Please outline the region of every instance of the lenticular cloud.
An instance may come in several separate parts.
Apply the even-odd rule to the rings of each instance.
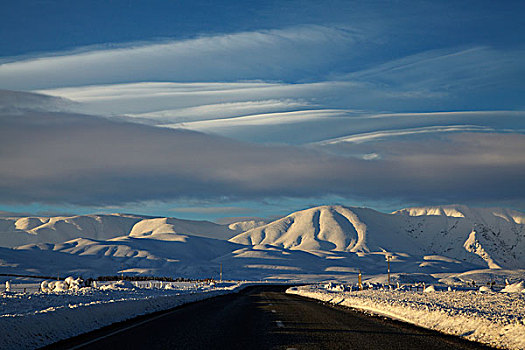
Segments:
[[[444,139],[377,143],[364,149],[362,144],[344,143],[335,147],[345,147],[344,157],[302,147],[257,145],[188,130],[163,128],[68,112],[47,112],[32,108],[22,108],[24,98],[39,98],[33,94],[15,93],[19,104],[15,109],[5,105],[0,114],[2,128],[0,132],[0,200],[5,203],[23,203],[34,202],[88,204],[117,204],[147,200],[167,200],[181,198],[233,198],[256,199],[272,197],[304,197],[329,194],[351,197],[404,199],[429,202],[429,198],[451,201],[462,200],[508,201],[523,198],[522,182],[525,160],[521,150],[525,148],[525,136],[518,134],[479,134],[459,133]],[[378,154],[372,158],[362,156],[371,153]]]
[[[18,89],[39,89],[44,88],[122,82],[157,81],[232,81],[263,78],[272,80],[297,79],[305,70],[314,74],[341,59],[343,52],[347,58],[351,49],[359,39],[359,34],[347,28],[323,26],[301,26],[286,29],[258,31],[199,37],[194,39],[132,44],[114,49],[93,49],[83,52],[64,53],[53,56],[11,62],[0,65],[0,80],[4,81],[3,88]]]

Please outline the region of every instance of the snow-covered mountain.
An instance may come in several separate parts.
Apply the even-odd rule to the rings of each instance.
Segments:
[[[445,206],[409,208],[394,212],[393,214],[405,216],[407,220],[407,224],[411,223],[409,230],[412,237],[427,240],[430,248],[445,255],[454,257],[458,259],[471,261],[472,256],[477,256],[485,262],[489,268],[521,268],[525,267],[525,213],[503,208],[472,208],[460,205]]]
[[[56,243],[68,241],[79,237],[98,240],[104,240],[122,236],[143,237],[158,233],[178,233],[220,239],[228,239],[248,228],[257,227],[257,222],[240,222],[227,225],[222,225],[206,221],[197,221],[160,217],[152,217],[122,214],[102,214],[100,215],[62,216],[50,217],[8,217],[0,218],[0,246],[9,247],[35,243]]]
[[[344,279],[354,276],[359,269],[368,274],[386,273],[386,257],[390,256],[392,271],[418,273],[455,273],[487,267],[525,268],[525,215],[521,212],[502,209],[476,209],[460,206],[409,208],[387,214],[370,209],[339,206],[322,206],[296,212],[273,222],[251,221],[221,225],[209,222],[119,214],[60,217],[0,218],[0,242],[5,246],[17,246],[13,248],[0,248],[0,272],[5,273],[46,275],[69,274],[86,276],[109,275],[124,273],[189,277],[218,277],[219,264],[223,265],[224,276],[240,279],[271,279],[302,280]]]
[[[465,218],[474,223],[480,223],[492,225],[498,225],[501,219],[507,222],[517,224],[525,224],[525,213],[507,208],[473,208],[462,205],[449,205],[445,206],[414,207],[402,209],[394,212],[394,214],[402,214],[410,216],[441,216]]]
[[[150,236],[139,238],[126,236],[105,240],[96,240],[80,238],[66,242],[53,244],[49,243],[32,244],[13,248],[0,248],[0,272],[8,274],[22,274],[52,276],[60,275],[91,276],[124,274],[131,275],[153,275],[198,278],[219,278],[220,264],[225,278],[253,280],[264,279],[279,279],[304,281],[352,278],[361,269],[366,275],[384,273],[386,268],[385,255],[392,255],[391,263],[392,271],[409,273],[462,272],[480,267],[440,256],[410,256],[406,254],[396,254],[380,253],[360,254],[332,251],[313,251],[291,250],[268,245],[247,246],[226,241],[194,236],[169,233],[163,234],[157,233]]]
[[[206,273],[210,268],[217,269],[218,264],[211,262],[216,258],[229,254],[242,246],[227,241],[174,233],[155,233],[146,237],[137,237],[125,236],[104,240],[98,240],[79,238],[61,243],[45,243],[25,245],[10,249],[5,248],[0,251],[0,255],[8,254],[0,259],[11,263],[11,271],[16,271],[19,265],[33,266],[33,271],[39,274],[55,274],[66,266],[68,273],[85,276],[101,274],[150,274],[207,277]],[[26,256],[33,256],[29,261],[24,260]]]
[[[270,223],[247,231],[231,239],[232,242],[248,245],[267,244],[294,250],[327,250],[365,253],[386,251],[407,253],[413,255],[426,255],[433,254],[446,256],[475,264],[491,267],[524,268],[525,261],[525,213],[503,209],[477,209],[460,206],[414,208],[404,209],[387,215],[371,209],[339,206],[321,206],[293,213],[285,217]]]
[[[107,239],[120,236],[127,235],[136,223],[144,219],[135,215],[113,214],[111,215],[93,215],[71,216],[41,217],[10,217],[0,218],[0,246],[9,247],[33,243],[55,243],[62,242],[81,237],[96,239]]]

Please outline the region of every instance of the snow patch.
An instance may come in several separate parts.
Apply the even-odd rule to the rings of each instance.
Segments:
[[[516,283],[507,285],[504,289],[501,290],[501,292],[506,293],[525,293],[525,285],[523,281],[521,281]]]

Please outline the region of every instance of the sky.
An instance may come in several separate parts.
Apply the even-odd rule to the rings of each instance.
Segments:
[[[454,204],[509,207],[524,211],[525,133],[525,4],[521,1],[416,1],[39,1],[4,1],[0,19],[0,211],[45,215],[120,212],[222,221],[242,217],[274,217],[319,204],[337,204],[372,207],[386,212],[410,206]]]

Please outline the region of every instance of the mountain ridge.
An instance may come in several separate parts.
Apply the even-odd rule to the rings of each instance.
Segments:
[[[460,206],[409,208],[386,214],[367,208],[348,207],[337,205],[315,207],[299,211],[265,225],[249,230],[230,239],[231,242],[248,245],[269,244],[287,249],[310,250],[330,250],[352,252],[365,252],[380,251],[403,252],[416,255],[434,254],[442,255],[476,264],[485,264],[491,268],[507,267],[516,269],[525,265],[525,226],[521,223],[525,217],[523,213],[506,209],[489,209]]]
[[[22,245],[44,243],[58,243],[68,241],[79,237],[98,240],[110,239],[122,236],[143,237],[158,233],[175,233],[221,239],[228,239],[243,231],[242,228],[257,226],[257,222],[239,222],[228,225],[217,224],[209,221],[203,221],[187,220],[168,217],[159,217],[128,214],[91,214],[89,215],[57,216],[53,217],[35,216],[17,217],[19,216],[0,217],[0,246],[11,247]]]
[[[455,204],[451,205],[434,206],[412,207],[402,209],[392,212],[392,214],[403,214],[411,216],[422,216],[426,215],[455,217],[473,217],[480,218],[493,216],[502,218],[502,219],[519,224],[525,224],[525,213],[520,211],[507,208],[500,208],[496,207],[490,208],[475,208],[462,205]]]
[[[408,257],[414,269],[426,267],[445,268],[442,261],[448,261],[446,269],[456,264],[494,268],[523,268],[525,264],[525,235],[524,214],[518,211],[501,208],[473,208],[459,205],[406,208],[390,213],[383,213],[373,209],[333,205],[315,207],[295,212],[268,223],[261,220],[251,220],[221,225],[212,222],[127,214],[109,214],[45,217],[36,216],[0,218],[0,246],[15,247],[12,252],[32,251],[46,257],[55,250],[54,259],[70,261],[72,254],[82,260],[87,256],[103,256],[120,261],[127,261],[130,267],[134,258],[139,267],[127,271],[144,271],[140,266],[168,266],[183,256],[185,261],[196,261],[204,266],[214,266],[214,262],[227,257],[236,264],[243,261],[251,263],[238,266],[265,266],[260,269],[270,269],[274,260],[260,257],[274,255],[287,261],[287,268],[300,269],[291,259],[290,252],[305,252],[294,257],[318,256],[352,262],[354,267],[365,262],[364,257],[375,257],[374,264],[380,264],[381,257],[388,255],[402,260]],[[325,268],[342,271],[350,268],[344,264]],[[223,253],[216,256],[202,253],[206,251],[214,251],[215,247]],[[237,253],[240,247],[246,247],[247,253]],[[9,265],[10,257],[6,252],[5,264]],[[168,246],[177,248],[170,252]],[[179,263],[177,270],[184,269]]]

